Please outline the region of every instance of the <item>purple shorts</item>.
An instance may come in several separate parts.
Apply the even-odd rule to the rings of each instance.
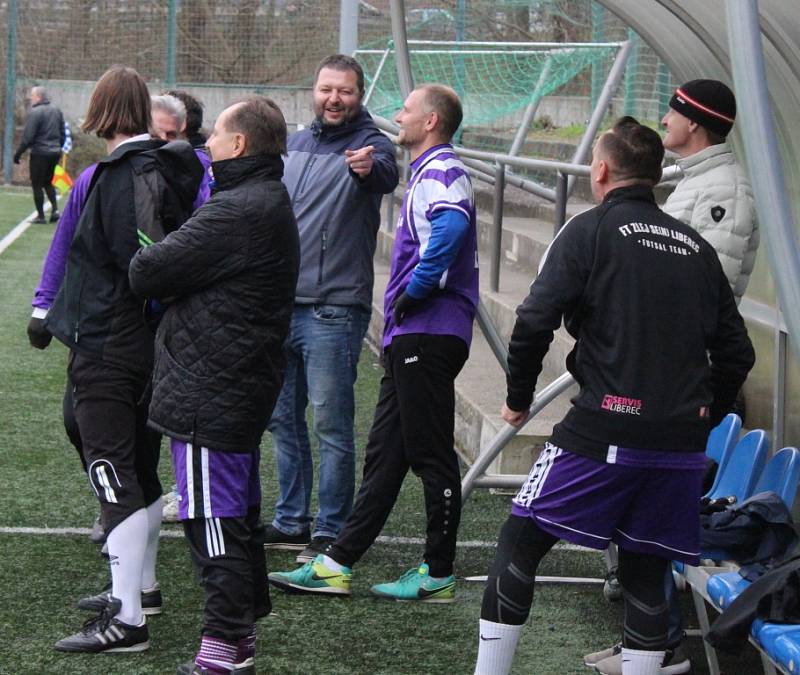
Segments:
[[[239,517],[245,517],[249,508],[261,503],[261,493],[259,471],[260,451],[236,453],[219,451],[176,440],[170,439],[173,466],[180,498],[179,509],[179,519]]]
[[[524,485],[513,500],[512,511],[514,515],[533,518],[541,529],[560,539],[595,549],[605,549],[612,540],[623,550],[654,555],[695,565],[699,564],[700,536],[699,501],[701,496],[705,453],[680,453],[614,448],[606,462],[574,454],[547,443]]]

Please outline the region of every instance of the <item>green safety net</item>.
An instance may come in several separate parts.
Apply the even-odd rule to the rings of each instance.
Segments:
[[[497,121],[517,114],[536,98],[553,94],[593,65],[601,66],[606,70],[619,48],[613,45],[554,46],[531,44],[507,44],[463,43],[446,43],[410,44],[409,53],[414,83],[439,82],[452,86],[461,97],[464,108],[464,127],[490,126]],[[356,56],[364,68],[370,97],[367,105],[371,112],[390,119],[402,107],[403,97],[400,90],[394,52],[390,41],[387,52],[379,50],[356,51]]]

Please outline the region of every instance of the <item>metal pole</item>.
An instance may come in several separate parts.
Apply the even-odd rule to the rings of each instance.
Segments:
[[[465,64],[463,55],[456,54],[454,61],[454,89],[461,100],[464,107],[466,107],[465,74]],[[466,11],[466,0],[458,0],[456,10],[456,16],[455,37],[457,43],[461,43],[465,37]],[[462,125],[457,131],[454,137],[454,143],[461,144],[463,129]]]
[[[13,160],[14,120],[16,77],[16,52],[17,30],[17,0],[10,0],[7,7],[8,17],[7,42],[7,60],[5,114],[3,153],[4,183],[11,184],[13,175]]]
[[[514,139],[508,154],[514,156],[518,155],[523,146],[529,130],[533,122],[540,103],[542,98],[542,91],[548,78],[552,63],[552,57],[549,55],[544,64],[530,101],[525,110],[522,121]]]
[[[479,455],[462,480],[462,503],[466,502],[473,488],[477,479],[483,477],[487,468],[507,444],[524,426],[531,419],[560,394],[567,389],[574,383],[574,379],[570,373],[566,372],[545,387],[537,394],[531,407],[530,412],[525,421],[520,427],[514,427],[506,423],[483,451]],[[488,476],[486,481],[482,481],[485,485],[488,481]]]
[[[729,48],[735,89],[739,94],[739,126],[744,142],[746,163],[756,198],[757,214],[766,238],[766,249],[779,300],[796,358],[800,361],[800,252],[795,234],[796,227],[788,196],[787,186],[781,161],[781,151],[777,141],[764,61],[759,24],[757,0],[726,0]]]
[[[632,46],[630,55],[625,73],[624,84],[624,89],[623,114],[634,116],[636,115],[636,94],[634,86],[638,77],[638,68],[639,38],[637,33],[632,28],[628,28],[628,39]]]
[[[339,43],[339,53],[350,55],[354,54],[358,47],[359,0],[340,0],[340,20]]]
[[[598,2],[593,2],[591,10],[592,34],[592,42],[597,43],[603,41],[605,29],[605,8]],[[590,100],[592,109],[596,108],[600,93],[602,88],[603,64],[594,59],[591,69],[591,98]]]
[[[379,78],[381,75],[387,59],[392,48],[390,40],[390,42],[383,54],[376,70],[372,78],[372,80],[367,90],[363,99],[362,103],[365,107],[370,100]]]
[[[493,221],[491,251],[490,268],[490,287],[493,292],[499,292],[499,283],[501,259],[503,208],[505,184],[505,165],[498,162],[495,168],[494,201],[493,206]]]
[[[613,64],[583,136],[572,158],[572,163],[584,163],[588,156],[595,136],[604,118],[625,71],[626,64],[632,49],[631,41],[625,41],[622,45]],[[575,176],[570,176],[568,183],[568,195],[572,191],[575,180]]]
[[[554,238],[565,223],[566,219],[568,192],[568,175],[560,171],[557,174],[555,210]]]
[[[785,422],[786,377],[787,357],[787,334],[781,329],[780,312],[780,303],[776,303],[776,322],[774,348],[773,384],[774,388],[773,397],[773,433],[772,444],[773,452],[776,452],[783,447]]]
[[[390,7],[393,40],[395,48],[395,58],[401,94],[404,100],[413,89],[413,79],[408,48],[405,18],[405,0],[391,0]]]
[[[165,76],[165,82],[168,88],[175,88],[176,80],[176,51],[177,29],[177,8],[178,0],[169,0],[168,7],[167,46],[167,68]]]

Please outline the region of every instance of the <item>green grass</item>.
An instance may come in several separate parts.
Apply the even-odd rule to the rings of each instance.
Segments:
[[[355,568],[354,597],[344,600],[272,594],[274,613],[259,624],[258,663],[259,673],[304,674],[443,674],[472,672],[477,648],[477,624],[483,586],[461,581],[456,604],[440,606],[382,602],[369,597],[369,585],[394,578],[421,559],[421,545],[376,544]],[[150,620],[152,649],[139,655],[63,655],[51,650],[54,641],[78,629],[84,616],[74,608],[75,600],[104,586],[108,568],[86,536],[0,534],[0,673],[144,675],[170,673],[196,650],[202,618],[202,594],[194,579],[183,539],[162,538],[158,573],[165,597],[165,614]],[[0,476],[0,527],[89,527],[98,507],[64,432],[60,417],[67,351],[56,343],[43,353],[29,347],[25,333],[31,298],[53,230],[49,225],[32,227],[0,256]],[[546,586],[537,587],[535,605],[518,650],[514,672],[541,675],[587,673],[580,655],[614,643],[619,633],[621,606],[607,604],[596,586]],[[509,497],[478,489],[464,507],[460,540],[494,541],[509,508]],[[384,535],[420,537],[424,526],[424,506],[419,481],[410,474],[397,505],[384,530]],[[377,395],[379,368],[372,353],[365,349],[361,360],[357,388],[357,426],[359,450],[363,448]],[[597,553],[555,551],[542,563],[541,575],[603,576],[602,560]],[[456,565],[458,576],[484,575],[492,555],[491,547],[460,548]],[[5,233],[32,209],[30,201],[0,192],[0,232]],[[278,489],[268,434],[263,447],[264,512],[268,519]],[[722,661],[726,674],[758,672],[758,661],[750,658]],[[294,565],[292,554],[278,552],[269,556],[270,569],[288,569]],[[699,641],[691,641],[696,674],[706,673]],[[161,474],[167,489],[172,482],[169,461],[162,461]]]

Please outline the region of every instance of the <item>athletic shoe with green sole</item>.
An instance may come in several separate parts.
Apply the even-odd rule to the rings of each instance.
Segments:
[[[453,603],[455,598],[455,577],[451,575],[442,579],[434,579],[429,574],[429,566],[424,562],[417,568],[412,569],[403,574],[397,581],[388,583],[374,585],[371,589],[372,593],[383,598],[405,601],[417,601],[429,603]]]
[[[270,584],[289,593],[334,595],[347,596],[351,595],[350,587],[352,578],[352,570],[348,567],[344,567],[339,571],[330,570],[323,562],[323,555],[319,555],[312,561],[308,562],[301,567],[290,572],[275,572],[268,575]]]

